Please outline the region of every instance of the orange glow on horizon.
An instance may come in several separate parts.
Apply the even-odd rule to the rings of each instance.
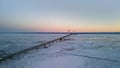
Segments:
[[[38,32],[36,31],[49,32],[68,32],[69,29],[72,33],[73,32],[120,32],[120,29],[116,30],[117,29],[103,29],[105,30],[101,29],[70,29],[57,28],[47,28],[45,29],[33,29],[31,30]]]

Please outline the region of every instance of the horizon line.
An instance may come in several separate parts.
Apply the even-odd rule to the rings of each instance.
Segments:
[[[66,34],[70,33],[75,34],[120,34],[120,32],[34,32],[30,31],[32,32],[0,32],[0,34]]]

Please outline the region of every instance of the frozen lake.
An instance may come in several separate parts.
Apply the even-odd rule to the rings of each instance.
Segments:
[[[59,37],[63,36],[65,34],[0,34],[0,56],[4,56],[18,51],[31,47],[42,43],[48,41],[52,40]]]
[[[68,40],[61,42],[56,43],[49,47],[44,49],[40,49],[31,51],[26,54],[22,54],[21,56],[17,56],[13,59],[5,61],[4,62],[0,64],[0,68],[120,68],[120,53],[119,55],[120,49],[120,35],[118,34],[76,34],[78,35],[73,35],[69,38],[72,40]],[[32,44],[39,44],[35,42],[37,42],[41,41],[42,38],[42,41],[47,41],[64,35],[57,34],[59,35],[42,35],[44,36],[36,35],[32,35],[34,36],[29,35],[25,34],[27,35],[12,35],[8,36],[7,34],[6,38],[2,36],[0,38],[1,40],[2,38],[3,42],[7,40],[12,40],[20,39],[22,40],[18,42],[18,40],[17,41],[16,43],[12,43],[15,47],[15,44],[17,44],[17,46],[16,48],[20,46],[26,47],[27,46],[32,46]],[[1,45],[0,48],[2,49],[7,48],[3,45]],[[24,42],[24,46],[23,44],[22,42]],[[1,41],[0,43],[2,43]],[[6,45],[8,45],[7,43]],[[34,42],[36,43],[33,43]],[[13,49],[14,51],[14,48]]]

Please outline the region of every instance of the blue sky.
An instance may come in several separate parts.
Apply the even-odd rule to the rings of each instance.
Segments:
[[[119,24],[120,26],[120,7],[120,0],[0,0],[1,1],[0,8],[0,18],[1,22],[0,25],[5,25],[3,26],[18,28],[27,29],[33,31],[67,31],[67,29],[69,29],[84,32],[95,31],[120,31]]]

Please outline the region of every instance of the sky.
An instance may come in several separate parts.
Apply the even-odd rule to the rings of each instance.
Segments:
[[[8,30],[25,31],[50,32],[65,32],[69,30],[77,32],[120,32],[120,0],[0,0],[0,29],[4,31],[4,29]]]

